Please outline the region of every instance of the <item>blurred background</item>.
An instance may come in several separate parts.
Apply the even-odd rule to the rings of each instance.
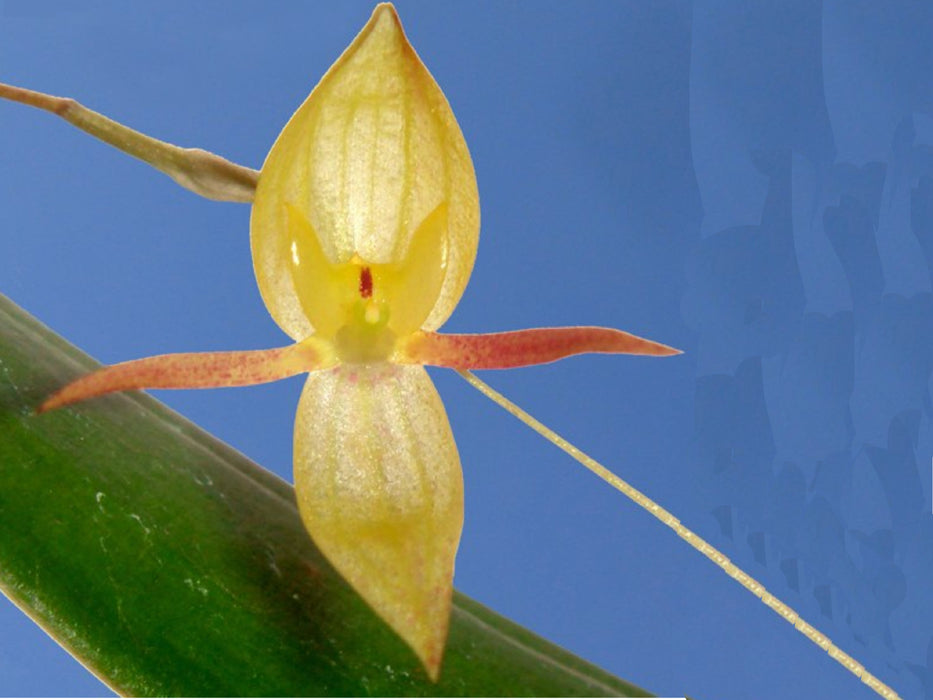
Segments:
[[[446,331],[475,332],[564,324],[613,325],[685,349],[679,358],[582,357],[543,367],[484,374],[483,378],[670,510],[906,698],[933,698],[933,544],[930,375],[933,362],[933,5],[909,1],[722,0],[614,2],[397,2],[410,39],[446,93],[471,148],[482,199],[483,231],[473,278]],[[450,416],[466,475],[466,523],[455,576],[458,589],[553,641],[654,693],[702,698],[875,697],[869,689],[660,524],[447,372],[432,372]],[[0,103],[0,291],[105,364],[165,352],[265,348],[287,342],[264,309],[253,279],[248,244],[248,206],[205,201],[48,115]],[[0,0],[0,80],[65,96],[156,137],[259,167],[282,125],[369,17],[370,2],[65,3]],[[251,389],[158,393],[166,403],[290,482],[293,419],[301,378]],[[0,695],[98,695],[110,692],[4,599],[0,603]]]

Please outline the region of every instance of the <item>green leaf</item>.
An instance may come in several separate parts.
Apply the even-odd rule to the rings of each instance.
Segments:
[[[445,663],[439,684],[430,684],[413,654],[363,603],[314,548],[298,517],[292,488],[146,395],[131,392],[37,417],[32,409],[52,391],[97,364],[0,295],[0,585],[2,591],[94,673],[121,694],[174,696],[469,695],[596,695],[647,696],[645,692],[586,663],[457,593]]]

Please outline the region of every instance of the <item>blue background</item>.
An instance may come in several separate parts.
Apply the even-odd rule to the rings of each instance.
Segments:
[[[675,359],[584,357],[549,366],[484,375],[488,381],[665,506],[908,698],[933,698],[933,544],[930,381],[933,339],[933,9],[913,0],[641,2],[397,3],[409,36],[449,98],[472,151],[483,203],[483,232],[473,280],[446,330],[475,332],[560,324],[610,324],[681,347],[687,354]],[[467,515],[455,582],[462,591],[586,658],[659,694],[705,698],[874,697],[866,687],[667,530],[449,373],[434,372],[458,441],[465,470]],[[249,207],[208,202],[45,114],[4,103],[0,107],[0,290],[104,363],[167,352],[271,347],[287,341],[264,310],[253,280],[247,238]],[[70,97],[152,135],[258,167],[284,122],[369,16],[370,3],[83,3],[78,7],[0,0],[0,80]],[[301,379],[256,388],[160,394],[166,402],[284,478],[290,478],[291,430]],[[0,694],[97,695],[107,690],[5,600],[0,607]]]

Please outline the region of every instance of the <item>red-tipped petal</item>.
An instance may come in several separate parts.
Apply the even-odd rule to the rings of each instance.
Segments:
[[[677,349],[615,329],[583,326],[533,329],[487,334],[444,334],[419,332],[412,336],[402,349],[400,361],[461,369],[504,369],[552,362],[573,355],[585,353],[617,353],[658,356],[668,356],[682,353]]]
[[[325,367],[325,355],[316,344],[306,341],[286,347],[267,350],[170,354],[130,361],[102,368],[80,378],[64,387],[45,400],[36,411],[40,413],[108,393],[134,389],[163,389],[229,387],[264,383]]]

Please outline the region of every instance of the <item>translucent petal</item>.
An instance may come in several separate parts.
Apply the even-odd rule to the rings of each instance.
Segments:
[[[463,520],[462,476],[459,459],[444,407],[423,367],[381,364],[345,366],[310,374],[300,400],[295,429],[295,483],[300,512],[310,535],[325,556],[366,601],[415,651],[433,678],[438,674],[449,622],[454,562]]]
[[[322,249],[316,233],[302,213],[291,204],[286,204],[286,218],[291,240],[287,270],[291,271],[291,279],[298,298],[306,317],[317,333],[328,338],[332,338],[344,322],[346,301],[353,299],[358,273],[352,265],[336,265],[331,263]]]
[[[375,287],[385,299],[390,314],[389,325],[398,336],[404,336],[417,331],[423,327],[432,310],[434,300],[440,295],[446,269],[446,252],[442,237],[447,225],[447,203],[441,203],[423,220],[414,233],[404,257],[400,262],[374,267]]]
[[[445,97],[405,37],[394,8],[381,4],[358,36],[325,76],[283,129],[262,167],[251,219],[251,236],[255,272],[265,303],[280,326],[296,340],[308,336],[313,327],[288,269],[295,227],[289,227],[287,205],[295,207],[307,219],[325,255],[335,264],[347,263],[355,254],[368,264],[401,264],[416,230],[441,204],[445,204],[446,225],[428,227],[444,240],[446,272],[423,327],[432,331],[451,314],[468,280],[476,254],[479,224],[479,209],[476,182],[467,147]],[[419,287],[410,293],[424,294]]]

